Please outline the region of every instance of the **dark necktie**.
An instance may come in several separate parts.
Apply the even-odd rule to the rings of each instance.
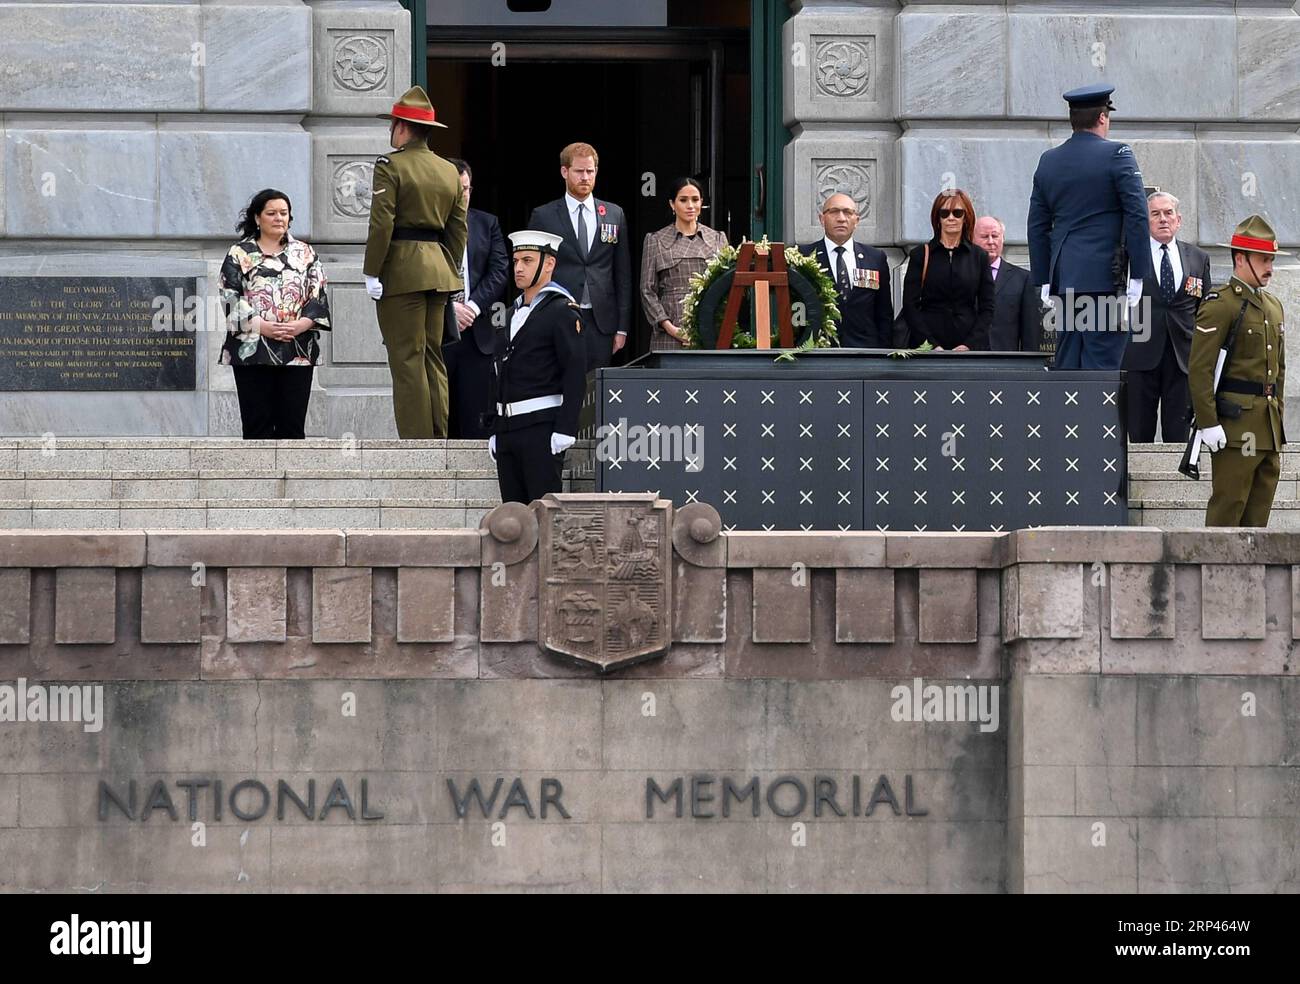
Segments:
[[[848,294],[850,284],[846,261],[844,257],[845,247],[841,245],[836,247],[835,251],[837,255],[836,266],[836,279],[838,292],[842,295]]]
[[[1176,290],[1172,265],[1167,244],[1162,244],[1161,248],[1163,253],[1160,271],[1160,288],[1166,305],[1173,302]]]
[[[577,236],[580,253],[584,259],[588,256],[589,250],[588,235],[584,217],[585,209],[585,203],[579,203],[577,210]]]

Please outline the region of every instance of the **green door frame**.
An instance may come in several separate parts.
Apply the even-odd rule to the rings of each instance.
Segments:
[[[751,0],[751,151],[753,163],[751,174],[751,226],[753,239],[759,239],[766,235],[779,239],[784,233],[783,151],[791,136],[783,123],[783,75],[782,26],[790,14],[786,0]]]
[[[426,0],[399,0],[411,15],[411,36],[410,40],[411,56],[411,85],[419,85],[427,90],[428,85],[427,72],[427,13]]]

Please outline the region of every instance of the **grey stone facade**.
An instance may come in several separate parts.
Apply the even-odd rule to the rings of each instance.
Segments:
[[[372,307],[360,286],[360,247],[366,232],[372,159],[387,148],[387,126],[377,119],[410,84],[410,18],[396,0],[161,0],[145,3],[0,3],[0,275],[126,275],[198,276],[200,294],[213,292],[220,262],[232,240],[237,215],[254,192],[264,187],[282,188],[294,201],[293,233],[315,245],[326,263],[335,318],[308,418],[308,434],[386,437],[393,433],[386,366]],[[215,364],[222,330],[199,332],[197,388],[193,393],[8,393],[0,395],[0,434],[239,435],[239,418],[231,371]]]

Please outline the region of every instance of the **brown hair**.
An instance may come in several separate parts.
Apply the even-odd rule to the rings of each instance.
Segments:
[[[599,164],[598,154],[593,146],[584,142],[575,142],[564,147],[560,154],[560,162],[563,167],[570,167],[575,159],[579,157],[591,157],[595,166]]]
[[[976,219],[974,206],[971,199],[963,190],[954,188],[942,191],[935,199],[931,207],[930,219],[934,239],[940,238],[941,232],[941,227],[938,213],[945,203],[955,199],[960,207],[964,209],[962,237],[967,240],[973,240],[974,227]]]
[[[1069,116],[1072,130],[1076,132],[1094,129],[1098,124],[1102,114],[1109,111],[1105,107],[1091,107],[1087,108],[1070,109]]]

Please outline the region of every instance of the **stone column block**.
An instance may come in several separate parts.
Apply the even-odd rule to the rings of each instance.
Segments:
[[[692,643],[721,643],[726,641],[727,602],[726,569],[722,567],[698,567],[677,557],[673,580],[673,638],[675,642]]]
[[[71,4],[7,3],[0,5],[0,105],[7,111],[52,111],[197,112],[200,108],[201,67],[194,65],[194,45],[202,41],[201,12],[197,4],[82,3]],[[246,21],[237,34],[246,44],[253,34]]]
[[[1116,639],[1173,639],[1175,632],[1175,601],[1174,564],[1110,564],[1109,569],[1110,621],[1110,636]]]
[[[353,0],[347,4],[313,3],[312,10],[315,89],[312,110],[316,115],[361,116],[386,112],[410,85],[410,15],[398,3],[387,0]],[[434,97],[435,111],[439,108]]]
[[[55,642],[63,644],[100,643],[112,643],[116,641],[116,571],[112,568],[58,568],[56,579],[55,610]]]
[[[835,574],[836,643],[893,643],[895,638],[895,586],[893,569],[837,569]]]
[[[1250,213],[1267,214],[1279,240],[1285,244],[1300,243],[1300,209],[1291,206],[1296,172],[1300,174],[1300,137],[1293,131],[1269,131],[1216,129],[1202,133],[1198,141],[1199,163],[1198,233],[1200,241],[1207,244],[1227,242],[1237,224]]]
[[[141,595],[141,643],[196,643],[201,641],[202,587],[193,584],[194,573],[188,568],[145,568],[142,572]]]
[[[372,568],[345,567],[341,568],[319,568],[313,570],[312,639],[314,643],[341,643],[370,642],[372,637],[371,619],[372,605]]]
[[[1193,242],[1198,242],[1199,222],[1199,187],[1198,174],[1199,154],[1193,130],[1155,130],[1136,125],[1117,122],[1112,129],[1111,138],[1131,145],[1147,186],[1158,186],[1178,198],[1183,219],[1178,238]]]
[[[899,107],[898,116],[905,118],[943,118],[974,117],[982,120],[1006,115],[1007,89],[1007,14],[998,8],[969,6],[964,11],[951,7],[940,10],[916,6],[905,8],[896,18]]]
[[[972,643],[978,641],[978,613],[977,572],[973,570],[933,570],[921,569],[918,573],[919,618],[918,623],[918,640],[923,643]]]
[[[402,567],[398,569],[397,593],[397,638],[399,642],[452,642],[455,637],[454,613],[455,607],[454,582],[455,570],[451,568],[430,568]]]
[[[312,119],[305,124],[312,137],[312,183],[317,192],[314,203],[313,232],[318,242],[365,242],[373,185],[373,166],[376,157],[388,150],[388,135],[385,123],[379,120],[324,121]]]
[[[0,569],[0,644],[27,644],[30,640],[31,574],[29,569]]]
[[[783,44],[788,55],[783,74],[784,96],[784,122],[788,125],[810,121],[847,121],[892,120],[894,87],[893,14],[886,10],[820,11],[805,9],[784,23]]]
[[[1040,638],[1081,638],[1083,634],[1083,607],[1082,564],[1016,564],[1003,571],[1002,613],[1004,642]]]
[[[972,196],[978,214],[993,214],[1007,224],[1007,242],[1026,243],[1027,202],[1040,155],[1054,144],[1041,132],[1028,129],[1003,130],[989,128],[978,134],[946,128],[912,128],[898,142],[899,179],[902,192],[902,240],[918,243],[931,239],[930,210],[935,196],[946,187],[958,186]]]
[[[255,190],[266,187],[278,188],[290,196],[293,207],[292,233],[306,240],[312,237],[311,137],[298,125],[287,123],[264,123],[253,128],[224,124],[220,130],[176,129],[164,121],[158,135],[158,150],[163,166],[159,176],[159,196],[165,206],[160,209],[159,234],[172,237],[216,237],[230,239],[233,219],[244,209]]]
[[[818,220],[821,202],[831,194],[841,191],[850,195],[857,204],[861,217],[855,236],[863,242],[889,244],[896,240],[895,195],[895,162],[897,130],[890,125],[860,130],[804,131],[787,145],[784,152],[787,206],[786,230],[787,242],[808,242],[825,235]]]
[[[1263,639],[1265,635],[1265,594],[1264,583],[1265,567],[1261,565],[1229,564],[1206,564],[1201,569],[1201,612],[1202,638],[1207,640],[1222,639]]]
[[[1283,10],[1272,16],[1239,15],[1236,20],[1237,42],[1238,108],[1242,119],[1259,120],[1300,120],[1300,73],[1296,70],[1295,53],[1300,47],[1300,19],[1288,10]]]
[[[1230,9],[1198,14],[1195,7],[1157,17],[1135,12],[1098,13],[1038,12],[1031,8],[1013,7],[1008,17],[1009,116],[1064,119],[1066,108],[1060,94],[1089,80],[1105,81],[1118,87],[1114,99],[1124,119],[1177,120],[1225,120],[1237,117],[1236,24]]]
[[[254,112],[308,112],[311,108],[312,56],[312,13],[307,7],[263,4],[218,5],[206,4],[203,10],[203,107],[205,111]]]
[[[5,132],[4,156],[5,230],[9,237],[151,237],[158,233],[158,136],[152,125],[141,122],[101,122],[72,124],[50,120],[47,125],[9,126]],[[197,169],[191,168],[175,179],[194,187]],[[172,199],[167,211],[176,210],[181,204]],[[227,215],[224,225],[228,228],[232,221]]]
[[[755,643],[805,643],[811,640],[811,575],[805,570],[801,580],[799,574],[788,569],[768,569],[754,568],[753,573],[753,621],[752,638]]]
[[[487,566],[480,569],[480,638],[482,642],[513,642],[536,641],[538,632],[538,559],[535,551],[523,562],[495,568]]]
[[[284,642],[286,638],[286,568],[266,567],[262,568],[228,568],[226,582],[227,608],[227,640],[234,643],[253,642]]]

